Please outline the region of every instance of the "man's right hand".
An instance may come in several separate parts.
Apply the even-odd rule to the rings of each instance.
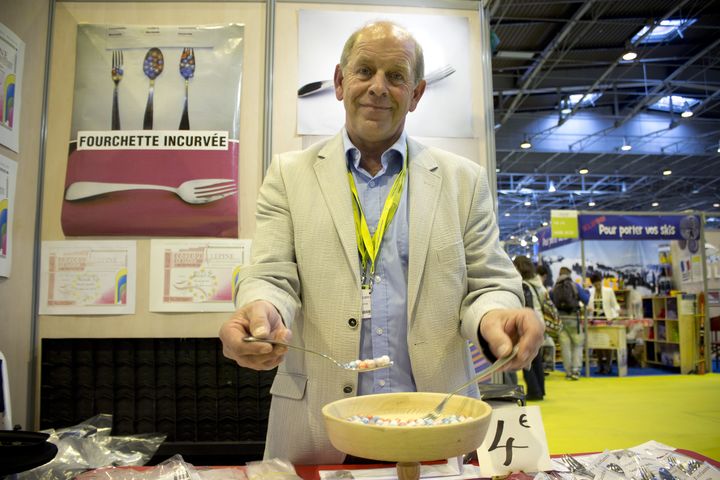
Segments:
[[[241,366],[257,370],[270,370],[276,367],[282,362],[287,351],[287,347],[261,342],[248,343],[242,339],[249,336],[287,342],[291,339],[291,331],[286,328],[278,311],[272,304],[266,301],[259,300],[247,304],[236,310],[232,317],[223,324],[218,334],[223,344],[223,352],[224,356],[235,361]]]

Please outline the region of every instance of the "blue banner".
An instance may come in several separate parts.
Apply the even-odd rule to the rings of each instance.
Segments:
[[[578,239],[559,238],[555,238],[551,236],[551,228],[548,226],[540,229],[535,233],[538,238],[538,251],[544,251],[574,242],[578,241]]]
[[[592,215],[582,214],[578,216],[579,222],[580,238],[598,240],[644,240],[649,239],[670,240],[674,239],[678,240],[695,241],[699,239],[700,231],[700,218],[696,215],[664,215],[660,216],[648,215]]]

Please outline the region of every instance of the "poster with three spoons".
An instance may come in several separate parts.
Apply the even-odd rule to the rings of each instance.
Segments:
[[[62,229],[66,236],[97,235],[237,237],[238,152],[240,99],[243,58],[244,26],[235,24],[210,26],[144,26],[80,24],[77,30],[75,81],[69,153],[61,218]]]
[[[153,239],[151,243],[150,266],[150,311],[161,312],[231,312],[235,310],[234,299],[235,284],[241,267],[249,262],[251,241],[246,239]]]

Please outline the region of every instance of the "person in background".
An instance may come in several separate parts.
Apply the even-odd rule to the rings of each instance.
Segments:
[[[583,308],[587,304],[589,297],[588,291],[576,284],[571,277],[571,270],[566,267],[560,267],[558,278],[552,290],[552,299],[559,312],[563,326],[558,336],[566,379],[579,380],[583,357],[584,333],[581,318]]]
[[[603,286],[603,276],[601,272],[597,271],[593,271],[590,277],[591,285],[589,289],[590,300],[587,305],[587,316],[596,319],[603,319],[611,322],[620,315],[620,307],[617,301],[614,291],[609,287]],[[603,374],[609,374],[612,370],[612,359],[611,355],[612,351],[607,349],[595,349],[595,353],[598,358],[598,373]]]
[[[535,267],[529,258],[525,256],[519,255],[514,258],[513,263],[523,279],[523,290],[525,301],[525,306],[533,309],[538,317],[542,322],[543,314],[541,308],[541,297],[538,296],[536,288],[529,283],[531,281],[536,282],[536,278]],[[529,368],[523,368],[523,377],[527,387],[526,400],[543,400],[545,393],[545,385],[542,354],[540,352],[532,361]]]
[[[541,349],[543,360],[543,368],[546,375],[555,370],[556,343],[552,336],[551,337],[546,330],[544,341]],[[549,293],[545,286],[550,272],[544,264],[539,264],[535,266],[536,276],[527,282],[536,289],[536,295],[540,298],[550,298]],[[540,312],[542,316],[542,310]]]
[[[544,327],[531,309],[523,308],[522,280],[501,245],[486,170],[471,160],[421,144],[408,136],[404,128],[406,114],[415,110],[425,91],[423,50],[409,32],[392,22],[378,21],[360,28],[347,39],[334,74],[335,95],[345,108],[345,125],[336,136],[302,151],[275,155],[259,192],[251,264],[241,269],[236,288],[236,312],[219,329],[224,355],[242,366],[258,370],[278,369],[271,388],[272,397],[264,458],[282,458],[294,464],[340,464],[347,456],[333,447],[326,434],[321,408],[330,402],[358,395],[418,391],[449,392],[475,376],[467,341],[479,346],[490,361],[508,355],[516,344],[519,353],[505,368],[514,370],[529,365],[542,344]],[[265,342],[247,343],[247,336],[283,341],[329,354],[343,361],[389,356],[394,363],[391,368],[361,373],[342,370],[319,356]],[[479,388],[474,381],[461,394],[479,398]]]
[[[547,287],[551,284],[547,283],[551,280],[549,280],[550,271],[543,263],[536,265],[536,273],[541,282],[541,284],[547,293]]]

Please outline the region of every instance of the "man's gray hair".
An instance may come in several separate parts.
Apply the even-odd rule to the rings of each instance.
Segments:
[[[402,38],[406,38],[412,41],[415,47],[414,70],[414,81],[416,86],[424,77],[424,54],[421,46],[409,31],[402,27],[390,21],[376,21],[367,24],[354,32],[350,36],[347,40],[343,48],[340,61],[340,65],[344,72],[347,66],[349,59],[358,37],[362,32],[369,29],[385,27],[390,27]]]

